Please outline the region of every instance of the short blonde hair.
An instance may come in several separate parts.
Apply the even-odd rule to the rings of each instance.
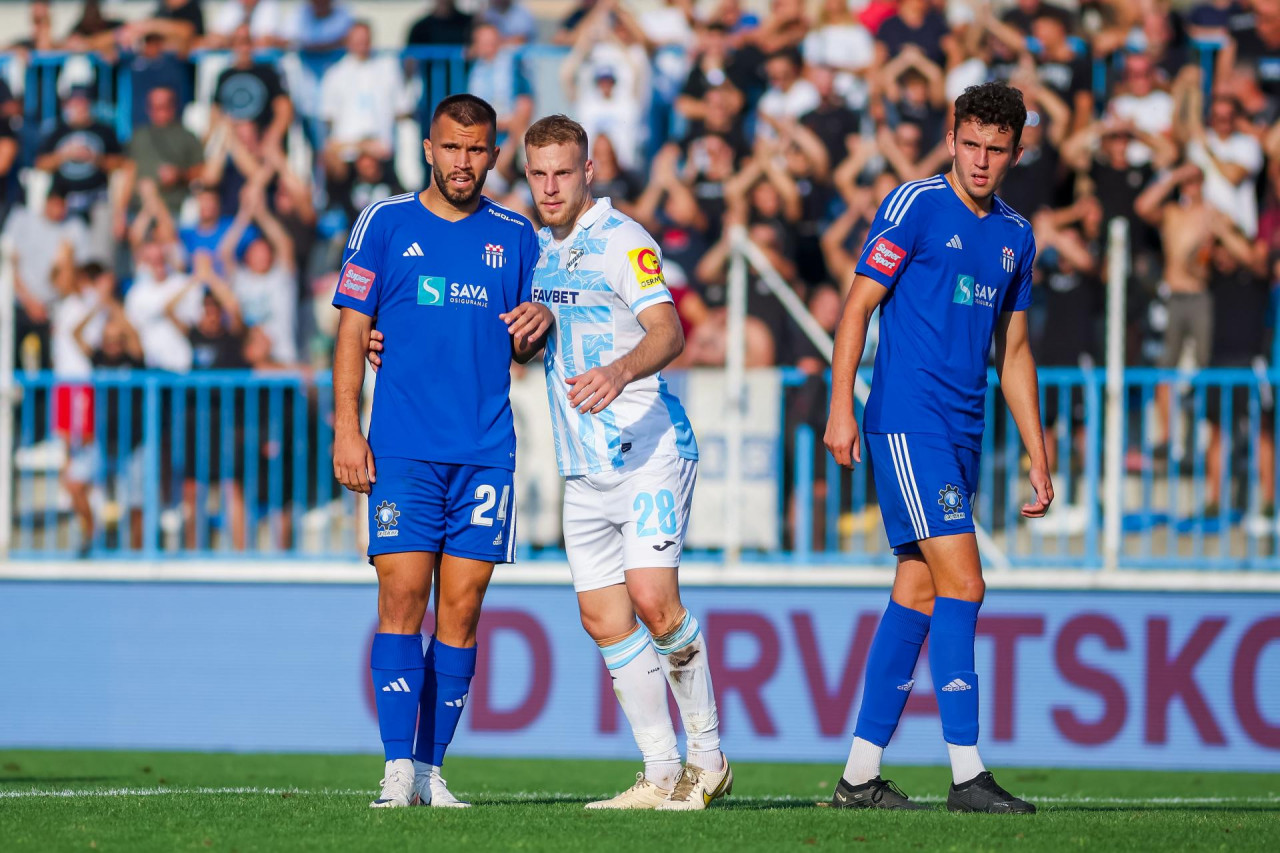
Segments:
[[[588,136],[581,124],[562,114],[556,114],[540,119],[530,126],[526,132],[524,139],[525,146],[529,148],[540,148],[558,144],[577,144],[585,160],[588,150]]]

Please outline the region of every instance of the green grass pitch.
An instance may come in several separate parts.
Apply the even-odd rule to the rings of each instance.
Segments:
[[[578,850],[759,850],[820,848],[947,851],[1096,849],[1101,851],[1280,850],[1280,775],[1109,771],[1005,769],[996,773],[1004,786],[1041,806],[1037,816],[951,815],[940,807],[950,776],[944,768],[893,768],[889,773],[909,794],[939,806],[932,813],[876,813],[839,811],[814,805],[829,800],[839,769],[837,765],[736,764],[735,794],[703,814],[584,812],[582,803],[627,786],[638,766],[622,762],[451,758],[445,772],[453,791],[475,803],[473,810],[369,809],[382,766],[378,756],[184,754],[180,753],[0,751],[0,851],[119,850],[123,851]]]

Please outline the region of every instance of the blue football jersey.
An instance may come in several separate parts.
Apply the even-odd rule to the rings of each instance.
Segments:
[[[369,438],[374,456],[514,469],[515,433],[509,400],[511,339],[500,315],[531,299],[532,275],[538,256],[537,235],[529,220],[484,198],[475,213],[453,223],[431,213],[412,192],[371,204],[356,220],[348,241],[333,304],[371,315],[388,341],[376,382]]]
[[[879,208],[856,270],[890,289],[882,303],[873,381],[863,420],[865,431],[876,433],[920,433],[944,436],[959,445],[980,450],[984,424],[988,357],[999,314],[1028,309],[1036,248],[1030,224],[997,197],[989,214],[980,218],[962,202],[943,175],[905,184],[890,193]]]

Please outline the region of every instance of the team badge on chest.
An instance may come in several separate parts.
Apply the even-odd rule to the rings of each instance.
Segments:
[[[506,262],[503,246],[499,244],[494,244],[486,243],[483,257],[484,263],[491,268],[502,268]]]

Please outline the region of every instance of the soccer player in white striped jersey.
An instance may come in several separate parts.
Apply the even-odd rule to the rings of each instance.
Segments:
[[[556,321],[547,338],[544,363],[559,469],[566,478],[563,519],[566,549],[584,628],[598,644],[645,764],[634,785],[613,798],[588,804],[589,809],[699,810],[730,792],[734,775],[719,745],[719,725],[704,637],[696,619],[680,602],[678,570],[697,468],[697,446],[687,416],[659,372],[683,351],[683,330],[663,277],[660,247],[640,225],[591,194],[592,169],[585,130],[569,118],[557,114],[537,121],[526,132],[527,176],[543,227],[539,235],[540,257],[534,273],[533,297],[551,309]],[[677,703],[687,735],[687,761],[682,769],[667,705],[668,686]]]

